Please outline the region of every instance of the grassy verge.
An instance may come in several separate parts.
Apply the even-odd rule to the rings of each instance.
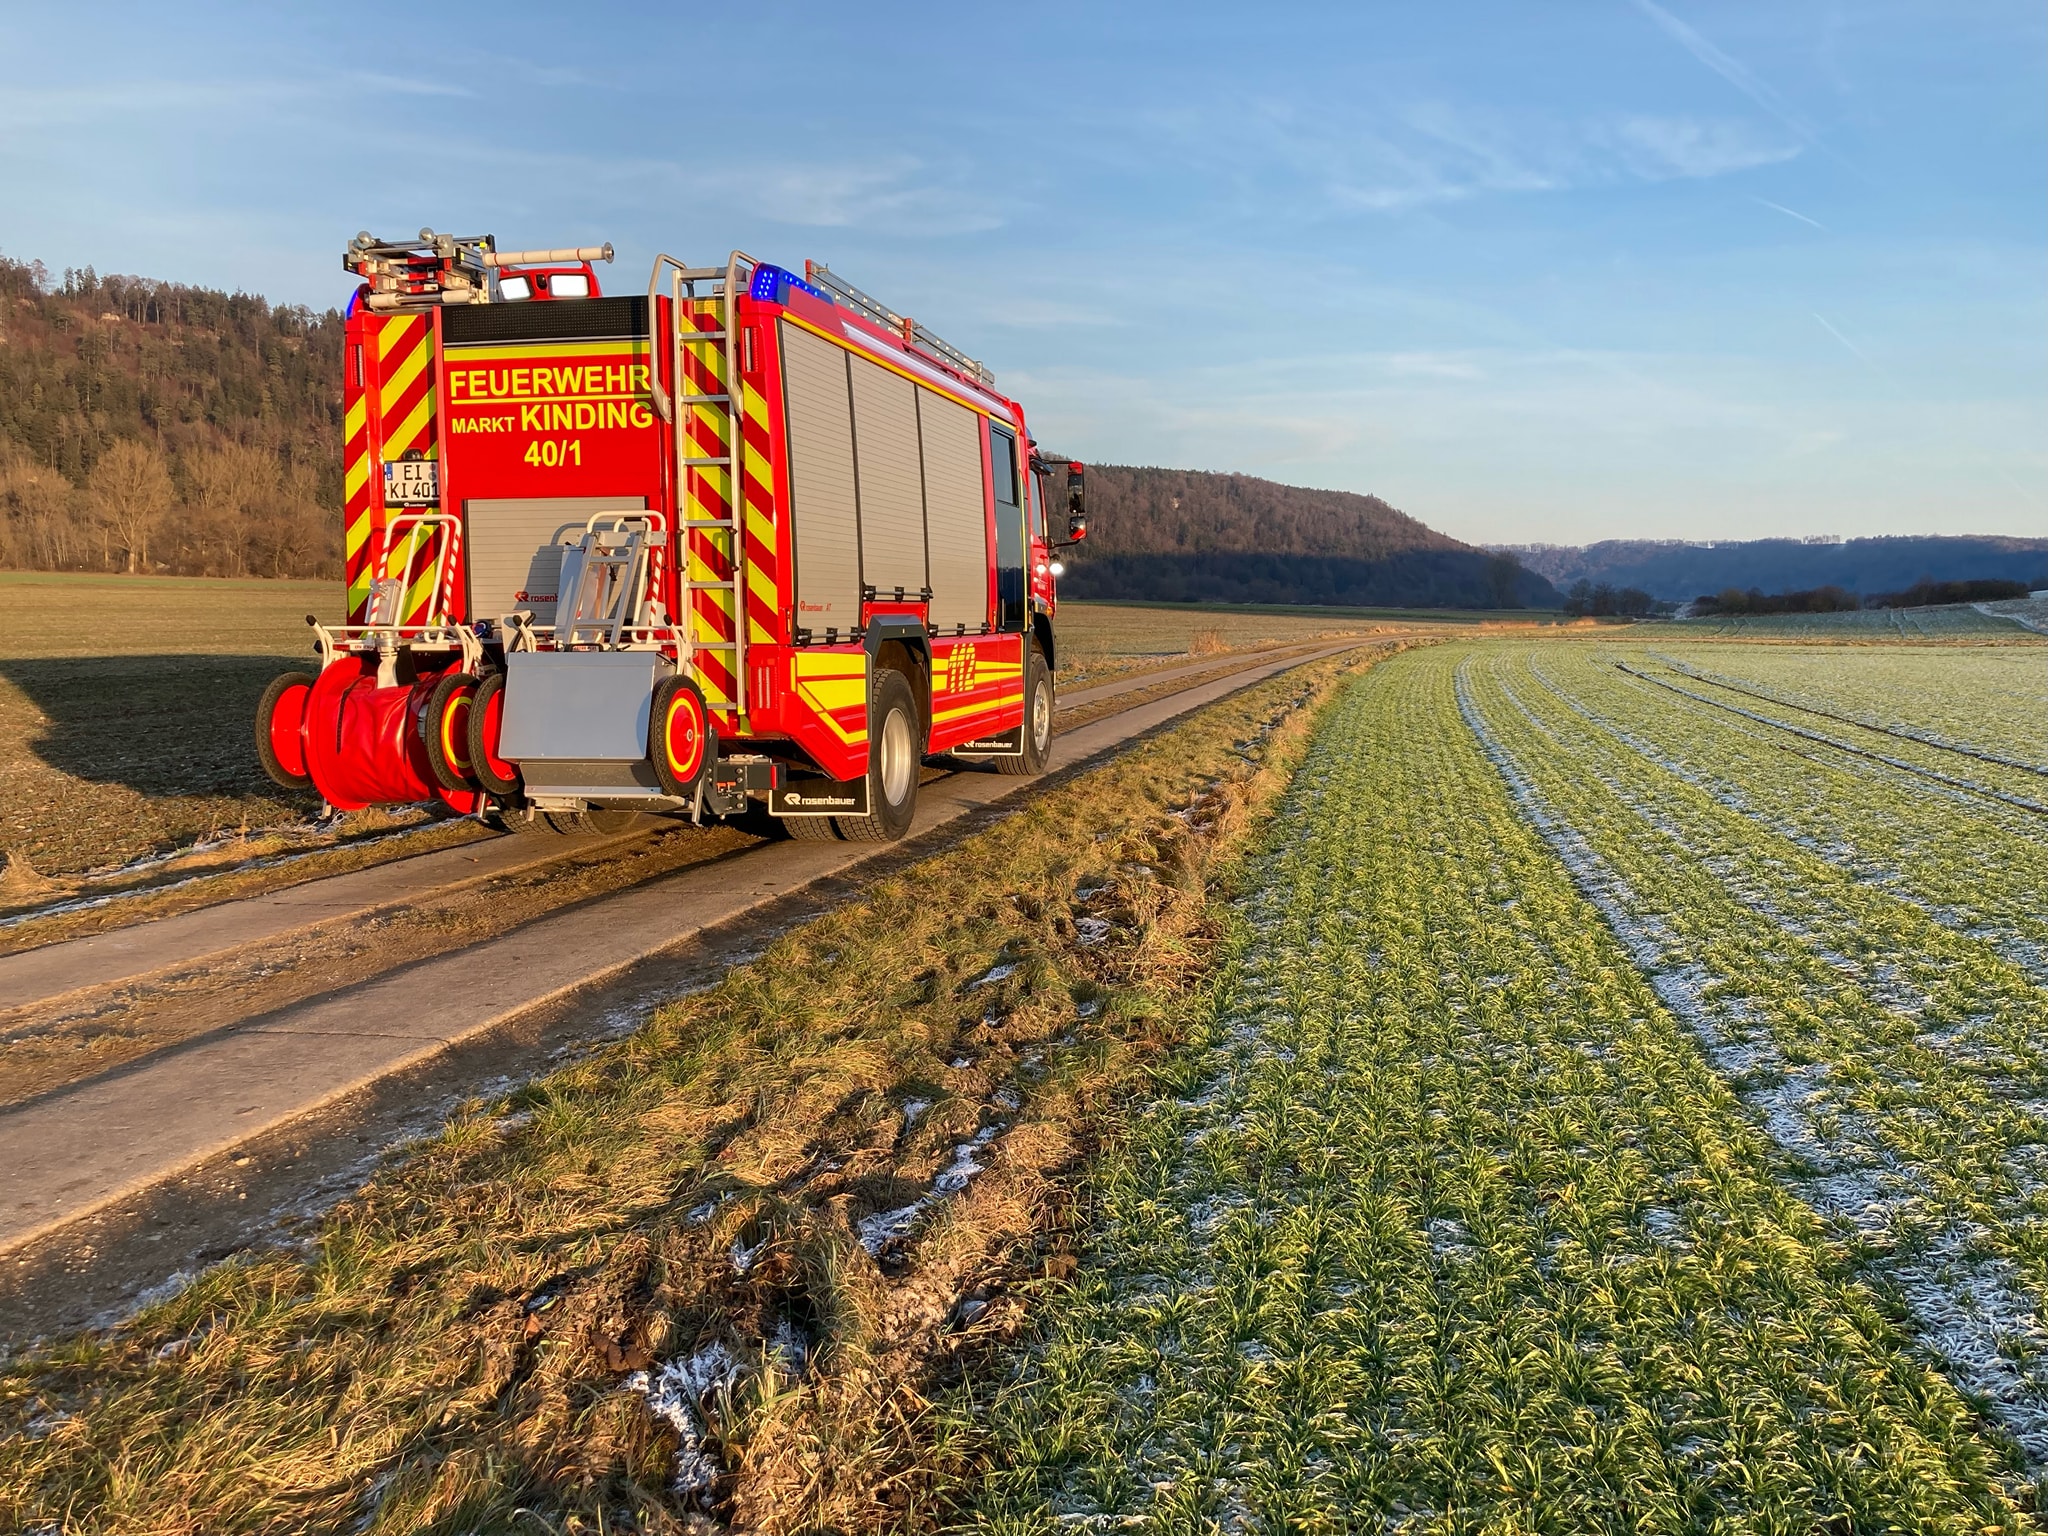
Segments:
[[[680,1529],[707,1510],[753,1530],[862,1529],[921,1517],[945,1449],[929,1404],[975,1354],[1013,1335],[1022,1318],[1019,1278],[1071,1269],[1053,1234],[1100,1118],[1172,1039],[1179,997],[1211,947],[1211,884],[1289,776],[1312,710],[1350,661],[1326,662],[1261,684],[1027,805],[996,825],[776,943],[761,959],[585,1064],[467,1113],[329,1218],[305,1254],[267,1254],[220,1267],[119,1330],[39,1347],[0,1373],[0,1525],[85,1532],[400,1531]]]
[[[967,1526],[1013,1536],[1061,1531],[2015,1531],[2027,1528],[2004,1448],[1964,1396],[1920,1360],[1831,1233],[1779,1183],[1773,1148],[1517,806],[1463,718],[1454,681],[1463,645],[1400,656],[1349,687],[1320,733],[1242,880],[1247,892],[1190,1015],[1189,1040],[1156,1075],[1166,1093],[1134,1115],[1091,1173],[1092,1219],[1076,1282],[1041,1318],[1009,1381],[960,1393],[950,1406]]]

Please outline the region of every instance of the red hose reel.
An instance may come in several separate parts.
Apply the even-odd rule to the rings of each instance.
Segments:
[[[335,810],[356,810],[372,804],[413,803],[437,798],[462,815],[476,810],[482,798],[474,788],[457,789],[441,781],[430,758],[426,726],[437,701],[445,713],[454,703],[455,689],[437,690],[445,673],[423,674],[410,684],[377,687],[375,657],[348,655],[311,678],[303,673],[281,676],[264,695],[256,723],[259,753],[272,777],[288,787],[314,787]]]

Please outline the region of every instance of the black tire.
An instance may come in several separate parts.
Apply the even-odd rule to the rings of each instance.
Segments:
[[[436,682],[419,722],[427,762],[435,782],[451,792],[474,792],[479,782],[468,772],[470,757],[468,715],[473,712],[474,696],[481,680],[474,674],[450,671]],[[460,708],[464,718],[458,723],[449,719],[450,711]]]
[[[646,813],[622,809],[588,809],[575,818],[579,825],[571,830],[606,837],[644,831],[653,819]]]
[[[476,782],[487,792],[502,799],[513,799],[521,793],[523,785],[516,766],[496,757],[495,751],[506,673],[495,671],[481,680],[472,699],[469,714],[469,763]]]
[[[1056,697],[1053,675],[1035,641],[1026,644],[1024,675],[1024,713],[1021,727],[1024,749],[1021,755],[989,758],[999,773],[1012,776],[1038,776],[1045,772],[1049,762]]]
[[[548,836],[612,836],[639,831],[650,820],[645,813],[614,809],[593,809],[579,812],[561,811],[536,811],[529,817],[520,811],[506,815],[506,822],[513,830]]]
[[[826,816],[795,816],[781,818],[782,825],[791,840],[811,842],[831,842],[840,840],[840,835],[833,818]]]
[[[271,780],[286,789],[303,790],[313,788],[312,778],[304,771],[302,747],[297,754],[301,764],[295,772],[280,755],[274,730],[279,704],[301,689],[308,695],[316,679],[310,674],[294,671],[282,674],[270,683],[259,701],[255,722],[255,739],[259,762]],[[302,696],[295,700],[299,716],[303,718],[307,698]]]
[[[872,674],[869,708],[869,750],[868,789],[870,813],[862,817],[833,817],[840,838],[852,842],[886,842],[898,840],[909,831],[914,815],[925,740],[916,699],[908,679],[894,669],[878,668]]]
[[[662,792],[694,806],[700,789],[709,782],[716,768],[718,737],[701,690],[694,680],[677,674],[657,684],[652,698],[648,728],[648,757]]]

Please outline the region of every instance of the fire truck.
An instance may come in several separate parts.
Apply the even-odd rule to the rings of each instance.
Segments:
[[[277,677],[260,702],[255,738],[264,769],[283,786],[315,790],[333,810],[426,801],[533,831],[616,830],[649,812],[702,820],[765,810],[800,838],[887,841],[910,827],[922,766],[934,757],[1031,775],[1046,768],[1054,706],[1056,553],[1086,536],[1083,466],[1039,453],[1021,410],[984,366],[814,262],[800,273],[735,252],[716,268],[657,257],[645,294],[603,295],[596,268],[612,247],[516,251],[422,229],[418,241],[353,240],[344,266],[361,281],[348,307],[344,357],[346,622],[311,624],[319,667]]]

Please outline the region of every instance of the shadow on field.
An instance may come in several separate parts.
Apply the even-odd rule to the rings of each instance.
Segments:
[[[253,739],[254,710],[268,681],[294,664],[280,657],[204,654],[0,659],[0,675],[40,711],[48,724],[27,730],[25,745],[48,766],[86,782],[119,785],[148,796],[278,794],[257,763]]]

